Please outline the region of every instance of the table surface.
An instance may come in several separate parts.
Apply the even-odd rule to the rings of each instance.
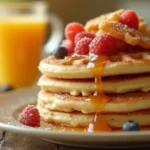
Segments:
[[[58,145],[52,143],[46,142],[35,137],[32,137],[24,135],[17,134],[9,132],[6,132],[0,131],[0,149],[3,150],[93,150],[90,148],[91,149],[85,148],[69,147],[68,146]],[[149,150],[150,148],[150,147],[146,147],[144,148],[140,148],[126,149],[129,150]],[[105,149],[101,149],[99,150],[103,150]],[[118,149],[121,150],[120,148]],[[122,150],[126,150],[124,149],[123,149]]]

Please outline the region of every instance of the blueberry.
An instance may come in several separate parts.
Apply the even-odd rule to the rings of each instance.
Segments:
[[[54,56],[59,59],[63,59],[64,57],[68,55],[68,51],[65,47],[61,46],[59,47],[57,47],[54,52]]]
[[[0,87],[0,92],[6,92],[14,89],[12,86],[8,85],[3,85],[1,86]]]
[[[128,121],[124,123],[122,127],[122,130],[125,131],[139,131],[140,129],[140,125],[136,122],[132,121]]]

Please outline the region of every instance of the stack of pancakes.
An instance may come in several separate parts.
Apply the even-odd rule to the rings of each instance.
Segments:
[[[137,48],[136,51],[126,52],[120,53],[114,56],[100,57],[93,55],[92,56],[86,55],[79,56],[79,55],[68,56],[63,59],[58,59],[53,56],[44,59],[40,62],[39,69],[43,75],[39,80],[38,85],[42,88],[38,95],[38,100],[37,107],[39,110],[41,116],[45,122],[58,124],[75,127],[82,127],[87,128],[97,126],[98,127],[103,126],[108,129],[106,126],[113,128],[121,128],[124,122],[130,120],[138,122],[142,126],[150,126],[150,50],[150,36],[145,21],[139,16],[140,23],[139,26],[139,30],[134,30],[116,21],[124,10],[120,10],[116,12],[101,16],[88,22],[84,28],[88,31],[94,31],[98,35],[104,33],[106,33],[118,40],[118,47],[125,48],[129,47],[132,48]]]

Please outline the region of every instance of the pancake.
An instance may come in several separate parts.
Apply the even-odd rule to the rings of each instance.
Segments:
[[[150,35],[147,33],[141,32],[141,31],[130,28],[128,26],[121,23],[117,21],[114,21],[104,20],[99,23],[99,30],[103,31],[105,33],[110,35],[116,39],[121,40],[131,45],[135,46],[137,45],[142,47],[146,49],[150,49]]]
[[[51,56],[49,57],[44,59],[40,62],[39,69],[40,70],[42,74],[44,74],[49,77],[54,78],[74,79],[79,79],[94,78],[94,74],[90,71],[89,66],[91,63],[90,56],[81,56],[76,58],[76,60],[74,60],[70,61],[71,57],[69,57],[69,56],[64,59],[56,59],[55,57]],[[139,52],[141,53],[130,54],[126,54],[107,57],[107,59],[101,74],[102,77],[107,76],[111,76],[127,74],[132,74],[149,73],[150,71],[150,53],[148,52]]]
[[[85,31],[90,32],[97,32],[98,30],[98,26],[101,21],[107,19],[113,20],[117,20],[120,19],[120,15],[126,10],[123,9],[121,9],[114,12],[112,12],[102,15],[101,15],[97,17],[87,21],[85,25]]]
[[[39,67],[38,67],[42,74],[42,75],[38,82],[38,86],[40,86],[41,90],[38,95],[37,105],[42,121],[50,124],[53,123],[60,126],[81,127],[85,129],[91,126],[93,127],[93,131],[110,131],[110,128],[121,128],[124,122],[131,120],[137,122],[141,127],[146,126],[150,126],[150,33],[145,20],[138,16],[138,29],[131,28],[131,26],[127,23],[123,24],[121,20],[122,15],[126,10],[121,9],[115,12],[106,14],[91,20],[86,23],[85,28],[85,32],[91,32],[95,34],[94,40],[96,40],[96,46],[93,50],[91,46],[95,41],[93,41],[89,46],[89,51],[87,55],[80,55],[80,53],[76,51],[77,46],[76,44],[72,55],[66,57],[62,55],[63,59],[50,56],[40,61]],[[97,39],[95,37],[104,34],[110,35],[112,38],[107,37],[106,40]],[[107,42],[110,38],[111,42],[107,49],[105,50]],[[111,55],[115,47],[117,53]],[[107,54],[107,56],[96,54],[94,53],[100,53]],[[58,54],[62,52],[59,48]],[[98,42],[102,42],[99,47]],[[113,48],[111,50],[110,44]]]
[[[122,14],[123,13],[126,11],[123,9],[121,9],[114,12],[111,12],[106,14],[100,15],[100,16],[87,21],[85,25],[85,30],[88,32],[96,33],[98,30],[99,32],[99,30],[98,26],[101,21],[106,20],[115,21],[119,21]],[[149,34],[150,33],[146,22],[145,21],[143,17],[139,16],[138,15],[139,25],[138,30]]]
[[[102,112],[103,114],[116,113],[126,113],[133,112],[139,110],[149,109],[150,107],[150,91],[148,92],[134,92],[122,94],[110,94],[106,96],[110,97],[110,101],[105,104],[102,110],[97,110],[95,105],[93,102],[89,100],[91,98],[89,97],[77,96],[73,96],[66,94],[60,94],[52,93],[44,91],[40,91],[38,95],[38,105],[40,105],[48,110],[60,111],[67,112],[72,112],[77,111],[81,112],[85,114],[95,113],[98,112]],[[101,100],[99,100],[100,105],[101,104]]]
[[[95,116],[95,114],[91,114],[87,115],[80,113],[67,113],[54,111],[50,111],[41,107],[40,105],[37,105],[37,107],[40,113],[40,115],[45,122],[58,124],[67,125],[74,127],[88,127],[89,124],[94,120]],[[128,114],[103,114],[101,115],[105,120],[110,127],[115,128],[121,128],[123,123],[129,120],[135,121],[139,123],[141,127],[142,126],[149,126],[150,124],[150,110],[144,110],[146,111],[141,111]]]
[[[47,76],[43,76],[39,79],[38,84],[43,90],[52,92],[61,93],[69,93],[70,95],[74,95],[76,96],[82,94],[83,96],[87,96],[95,92],[96,91],[94,79],[82,80],[72,80],[60,79],[48,78]],[[147,91],[150,90],[150,76],[149,74],[147,75],[139,75],[115,77],[111,77],[103,78],[102,81],[102,92],[107,93],[124,93],[139,90],[143,91]]]

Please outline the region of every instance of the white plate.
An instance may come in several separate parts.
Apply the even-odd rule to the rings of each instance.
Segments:
[[[150,131],[128,132],[122,132],[100,133],[90,133],[68,132],[62,132],[39,128],[33,128],[25,126],[20,125],[18,121],[17,122],[18,110],[21,108],[29,104],[35,104],[37,99],[37,94],[39,90],[38,88],[33,87],[31,88],[21,89],[6,93],[7,94],[1,94],[0,97],[0,128],[6,131],[16,132],[16,133],[29,135],[31,136],[35,136],[48,141],[61,144],[74,146],[89,147],[109,147],[113,148],[128,147],[135,147],[148,146],[148,143],[150,143]]]

